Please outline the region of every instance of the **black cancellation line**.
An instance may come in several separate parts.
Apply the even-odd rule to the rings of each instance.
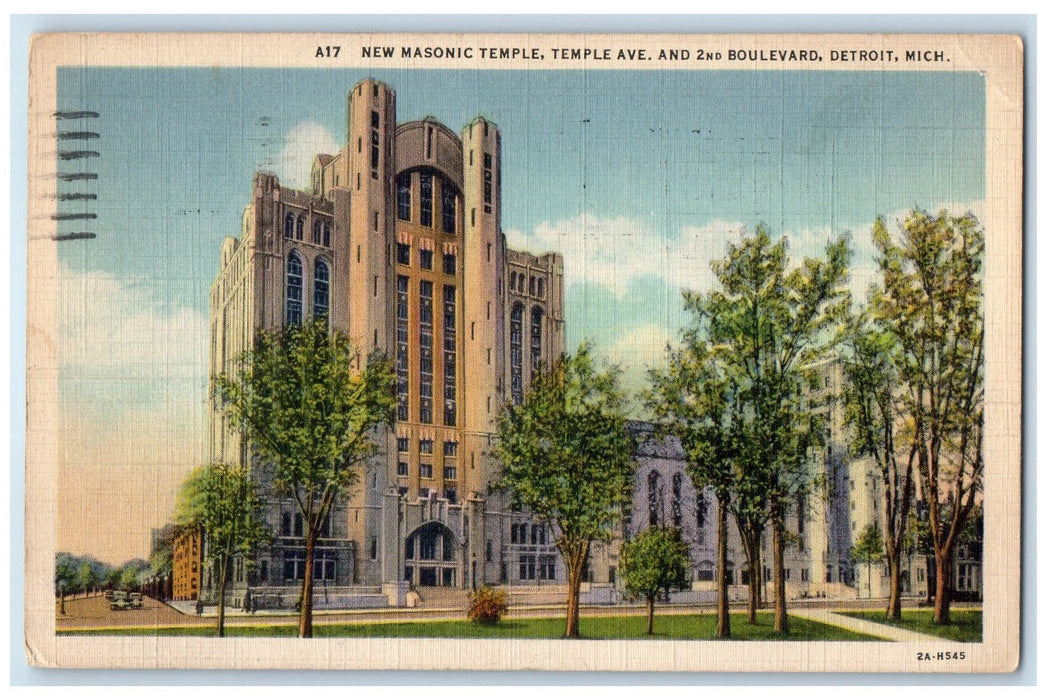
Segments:
[[[82,110],[80,111],[56,111],[53,115],[55,118],[60,120],[65,119],[72,119],[95,118],[99,118],[99,112]]]
[[[68,130],[58,130],[55,134],[56,143],[75,141],[83,142],[101,138],[97,131],[75,128]],[[100,157],[100,152],[96,150],[78,149],[64,149],[60,147],[56,150],[58,161],[77,161]],[[97,119],[100,113],[90,110],[60,110],[53,113],[55,120],[82,120]],[[76,221],[89,221],[98,219],[97,213],[83,211],[79,212],[64,212],[56,210],[51,219],[57,222]],[[59,202],[90,202],[98,200],[97,194],[89,192],[58,192],[54,198]],[[55,178],[60,182],[81,182],[98,180],[98,173],[82,171],[83,172],[57,172]],[[90,231],[76,231],[65,233],[57,233],[50,238],[55,241],[90,240],[97,237],[95,233]]]

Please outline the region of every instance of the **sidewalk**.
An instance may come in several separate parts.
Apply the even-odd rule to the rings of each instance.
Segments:
[[[813,609],[798,609],[794,608],[789,611],[790,616],[795,616],[861,633],[875,636],[889,641],[900,642],[941,644],[942,638],[915,632],[899,627],[874,622],[832,612],[827,610]]]

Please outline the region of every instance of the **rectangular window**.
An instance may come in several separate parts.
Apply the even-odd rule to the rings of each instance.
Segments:
[[[410,264],[411,250],[410,244],[404,243],[397,243],[397,260],[398,264],[408,265]]]
[[[431,227],[433,215],[433,177],[431,173],[420,173],[420,223],[422,226]]]
[[[419,442],[419,453],[423,455],[433,455],[433,440],[429,439],[420,439]]]
[[[458,443],[454,441],[447,441],[443,443],[443,453],[445,457],[452,457],[457,456],[458,452]]]
[[[452,426],[456,425],[457,408],[456,399],[457,374],[456,365],[457,358],[456,351],[456,288],[452,285],[444,285],[443,291],[444,311],[443,321],[444,329],[443,359],[444,401],[444,425]],[[455,445],[455,450],[458,443],[450,443]]]
[[[371,114],[371,125],[372,129],[378,129],[380,124],[380,116],[378,111],[372,109]]]
[[[457,480],[457,470],[455,466],[445,466],[443,472],[443,478],[446,480]]]
[[[444,233],[453,234],[456,232],[456,197],[455,192],[450,186],[445,183],[441,190],[442,229]]]
[[[433,397],[433,285],[431,281],[420,281],[419,306],[419,420],[423,423],[432,423]]]
[[[409,438],[405,437],[397,437],[397,448],[399,453],[407,453],[409,450]]]
[[[410,221],[411,205],[411,193],[410,189],[411,181],[411,177],[410,173],[401,174],[397,179],[397,199],[398,219],[405,221]]]
[[[535,580],[536,576],[536,557],[532,555],[521,555],[519,561],[519,578],[522,580]]]
[[[431,464],[422,463],[419,466],[420,477],[430,479],[433,477],[433,469]]]
[[[407,462],[403,461],[399,461],[397,465],[397,476],[404,477],[409,476],[409,466]]]
[[[397,411],[397,419],[403,421],[408,419],[408,388],[409,384],[408,365],[408,277],[401,275],[397,277],[397,345],[396,366],[398,406]]]
[[[433,251],[431,250],[421,249],[419,255],[420,267],[425,270],[433,270]]]
[[[456,255],[452,253],[448,253],[443,255],[443,274],[452,275],[456,274]]]

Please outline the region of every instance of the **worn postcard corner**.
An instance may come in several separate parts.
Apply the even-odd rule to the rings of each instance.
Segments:
[[[375,669],[668,671],[1009,672],[1020,660],[1023,50],[1020,37],[997,35],[67,34],[34,36],[30,64],[25,602],[27,658],[32,665],[89,668]]]

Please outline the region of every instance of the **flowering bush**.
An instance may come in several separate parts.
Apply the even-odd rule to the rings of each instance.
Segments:
[[[493,625],[497,623],[508,610],[508,597],[505,591],[484,586],[471,594],[468,615],[468,619],[479,624]]]

